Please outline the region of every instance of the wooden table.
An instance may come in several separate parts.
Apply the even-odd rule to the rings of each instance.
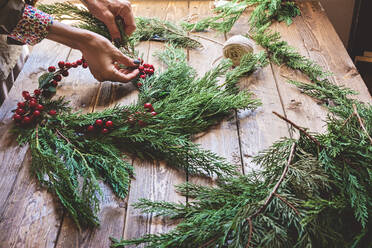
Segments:
[[[142,198],[180,202],[186,202],[185,198],[175,194],[174,185],[187,181],[207,183],[195,178],[188,178],[182,173],[168,167],[161,162],[149,163],[133,159],[136,177],[131,184],[129,195],[126,200],[119,200],[112,193],[109,188],[103,185],[104,195],[100,215],[101,225],[98,229],[79,232],[54,197],[38,185],[29,168],[31,158],[27,146],[19,147],[10,134],[12,110],[20,99],[22,90],[34,90],[37,86],[37,78],[50,65],[56,65],[59,60],[73,61],[81,56],[80,52],[50,41],[46,40],[35,46],[29,59],[5,102],[0,109],[0,247],[109,247],[109,237],[118,237],[133,238],[148,233],[165,232],[173,226],[149,214],[142,214],[133,208],[131,204]],[[231,162],[241,165],[243,174],[256,168],[250,163],[252,157],[281,137],[294,135],[287,125],[271,113],[275,111],[284,115],[298,124],[314,131],[324,131],[325,109],[310,98],[302,94],[294,87],[286,83],[287,77],[301,79],[301,75],[272,64],[241,81],[241,87],[250,89],[264,104],[255,111],[238,111],[234,119],[222,123],[209,132],[200,136],[196,141],[204,148],[209,149],[225,157]],[[302,16],[296,18],[293,25],[288,27],[284,24],[274,24],[273,29],[281,32],[283,38],[298,49],[301,54],[307,56],[334,73],[330,80],[337,85],[345,85],[359,92],[359,99],[366,102],[371,102],[371,98],[365,85],[358,73],[324,11],[317,2],[300,2]],[[88,70],[72,70],[70,76],[64,80],[57,94],[66,96],[75,108],[87,112],[97,111],[119,103],[129,103],[136,100],[137,92],[130,86],[107,82],[99,83],[91,75]],[[206,1],[157,1],[132,1],[135,16],[155,16],[162,19],[177,21],[184,17],[197,14],[198,18],[209,15],[214,2]],[[187,51],[189,62],[201,75],[213,66],[215,61],[221,54],[221,45],[210,40],[200,39],[205,49]],[[228,37],[248,30],[247,22],[248,14],[244,14],[231,31],[225,35],[212,32],[200,34],[219,42],[224,42]],[[139,45],[139,49],[144,55],[144,59],[160,68],[161,66],[152,56],[153,52],[164,47],[163,43],[145,42]]]

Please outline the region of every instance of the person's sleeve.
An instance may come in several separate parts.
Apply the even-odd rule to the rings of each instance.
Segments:
[[[15,27],[8,36],[9,38],[13,39],[22,43],[26,43],[32,45],[33,45],[39,42],[47,36],[50,27],[53,23],[53,19],[50,15],[43,12],[30,5],[26,4],[23,11],[22,16]]]

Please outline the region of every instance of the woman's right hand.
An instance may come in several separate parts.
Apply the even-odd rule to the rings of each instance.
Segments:
[[[51,27],[47,38],[79,50],[83,53],[84,58],[88,61],[89,68],[94,77],[99,81],[106,81],[127,82],[134,78],[138,75],[139,71],[138,69],[127,70],[119,69],[115,66],[116,63],[123,64],[128,67],[132,68],[136,68],[137,66],[134,61],[123,54],[108,40],[102,36],[89,31],[68,26],[55,21]]]

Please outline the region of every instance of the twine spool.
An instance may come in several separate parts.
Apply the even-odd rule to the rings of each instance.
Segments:
[[[225,58],[227,58],[231,59],[234,65],[234,66],[238,66],[240,63],[241,57],[245,54],[249,53],[253,53],[254,42],[250,39],[241,35],[235,35],[226,41],[223,46],[223,54]]]

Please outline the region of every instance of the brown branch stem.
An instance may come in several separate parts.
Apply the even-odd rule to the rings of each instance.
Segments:
[[[281,119],[287,122],[295,128],[299,130],[301,132],[311,140],[315,143],[316,143],[319,148],[321,145],[319,141],[314,137],[309,134],[305,129],[299,126],[290,120],[285,117],[274,111],[272,112]]]
[[[357,110],[357,108],[355,104],[353,104],[353,106],[354,112],[357,117],[360,124],[360,125],[366,134],[369,139],[369,140],[372,146],[372,139],[365,127],[362,119],[359,114]]]
[[[248,218],[249,226],[250,224],[249,230],[249,234],[248,241],[246,247],[247,248],[251,247],[250,246],[251,238],[252,240],[253,227],[251,218]]]
[[[60,136],[64,139],[70,144],[72,144],[67,137],[65,137],[57,128],[56,131],[58,134]]]
[[[263,205],[254,213],[247,218],[246,219],[250,224],[252,223],[251,220],[255,217],[261,213],[265,210],[272,200],[277,191],[284,179],[288,171],[289,167],[292,163],[292,161],[294,157],[296,147],[296,143],[294,142],[291,147],[291,149],[289,157],[286,165],[282,173],[280,178],[274,187],[272,191],[265,201]],[[249,248],[250,240],[249,238],[247,245],[246,248]]]
[[[343,128],[346,124],[346,123],[350,121],[353,116],[355,116],[355,112],[353,112],[344,122],[342,126]]]
[[[289,202],[283,198],[283,197],[276,193],[274,193],[275,196],[287,205],[292,209],[294,210],[297,215],[300,215],[299,211]]]

